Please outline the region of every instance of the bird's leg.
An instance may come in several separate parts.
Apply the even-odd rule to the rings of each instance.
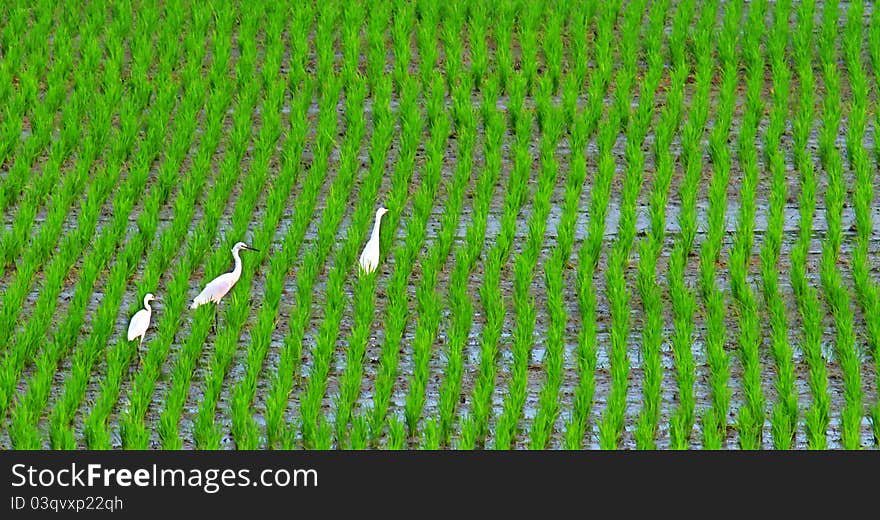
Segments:
[[[137,354],[139,371],[142,368],[143,364],[143,358],[141,354],[142,347],[144,339],[144,336],[141,336],[141,338],[137,348]]]

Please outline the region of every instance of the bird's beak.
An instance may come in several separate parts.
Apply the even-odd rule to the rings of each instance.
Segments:
[[[243,247],[248,250],[250,250],[258,252],[261,250],[248,246]]]

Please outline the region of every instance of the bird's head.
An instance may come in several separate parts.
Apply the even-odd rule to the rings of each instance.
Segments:
[[[260,251],[257,249],[253,248],[249,246],[243,242],[237,242],[233,247],[233,252],[239,251],[243,249],[247,250],[256,251]]]
[[[378,219],[379,218],[380,218],[387,213],[388,213],[389,210],[384,207],[380,207],[377,211],[376,215]]]
[[[144,297],[144,302],[145,306],[148,302],[158,299],[151,293],[147,293]]]

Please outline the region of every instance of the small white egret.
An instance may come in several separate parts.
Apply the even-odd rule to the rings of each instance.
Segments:
[[[219,303],[220,301],[238,281],[241,275],[242,269],[242,263],[238,252],[242,249],[258,251],[242,242],[237,242],[231,250],[235,263],[233,271],[221,275],[209,282],[205,287],[195,298],[191,306],[192,310],[209,302]]]
[[[380,224],[382,216],[389,211],[385,208],[381,207],[376,211],[375,223],[369,240],[365,246],[359,260],[360,267],[364,273],[370,273],[374,271],[378,265],[380,254],[379,241],[380,243]]]
[[[140,344],[143,343],[145,334],[149,326],[151,317],[151,307],[149,302],[156,299],[152,293],[148,293],[144,296],[143,303],[145,308],[138,311],[133,315],[130,321],[127,335],[128,341],[132,341],[140,336]]]

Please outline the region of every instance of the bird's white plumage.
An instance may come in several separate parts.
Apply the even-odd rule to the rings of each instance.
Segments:
[[[130,342],[136,338],[144,336],[149,324],[151,316],[151,312],[145,309],[141,309],[132,317],[129,325],[127,337]]]
[[[150,323],[151,313],[151,308],[148,301],[155,299],[153,295],[149,293],[145,296],[143,301],[145,308],[138,311],[133,315],[130,321],[127,336],[129,342],[139,337],[143,340]]]
[[[191,308],[196,308],[201,305],[211,302],[215,303],[219,303],[223,296],[225,296],[237,281],[240,276],[235,276],[233,272],[229,272],[219,276],[207,284],[203,290],[195,297]]]
[[[209,303],[219,303],[222,298],[227,294],[240,278],[242,270],[242,263],[238,252],[242,249],[256,250],[239,241],[233,247],[231,251],[235,262],[235,266],[233,271],[220,275],[207,284],[203,290],[194,298],[191,308],[194,309],[202,305]]]
[[[360,268],[366,273],[371,273],[377,268],[380,255],[380,225],[382,216],[389,211],[385,208],[379,208],[376,213],[375,222],[371,235],[360,256],[359,261]]]

